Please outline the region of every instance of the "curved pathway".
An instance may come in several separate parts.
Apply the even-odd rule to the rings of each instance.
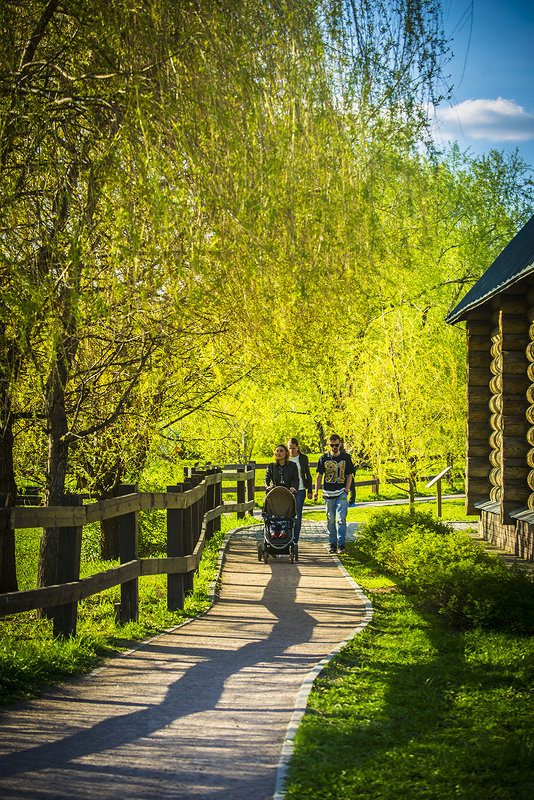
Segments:
[[[292,732],[300,718],[316,667],[370,619],[370,605],[350,580],[337,559],[327,554],[325,524],[308,522],[303,525],[298,563],[292,565],[286,557],[259,564],[252,529],[242,529],[233,536],[226,551],[219,599],[205,615],[149,641],[128,654],[109,660],[101,669],[46,693],[42,697],[7,710],[0,717],[0,799],[93,800],[112,797],[116,800],[216,799],[233,800],[268,800],[280,785],[284,760],[290,749]]]

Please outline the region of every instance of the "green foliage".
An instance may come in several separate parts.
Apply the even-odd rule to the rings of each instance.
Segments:
[[[371,554],[380,563],[386,560],[396,544],[402,541],[409,530],[422,535],[425,532],[432,532],[442,536],[451,531],[446,524],[439,522],[428,512],[387,509],[374,512],[363,528],[358,540],[358,547],[364,552]]]
[[[397,576],[407,591],[416,593],[460,625],[502,628],[528,634],[534,632],[534,577],[520,570],[510,570],[497,558],[487,553],[464,534],[434,520],[430,515],[415,511],[411,513],[389,511],[376,514],[364,528],[357,544],[358,550],[371,557],[383,568]]]
[[[167,533],[166,522],[166,516],[165,512],[150,510],[143,514],[142,524],[139,527],[138,541],[139,557],[143,558],[161,556],[166,556],[166,550]]]

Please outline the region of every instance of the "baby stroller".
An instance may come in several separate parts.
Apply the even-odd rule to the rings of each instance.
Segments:
[[[294,525],[296,517],[296,503],[294,495],[284,486],[276,486],[267,493],[264,499],[262,514],[264,524],[262,541],[257,543],[258,555],[258,560],[267,563],[270,554],[274,557],[284,554],[289,554],[291,563],[298,559],[298,546],[293,540]]]

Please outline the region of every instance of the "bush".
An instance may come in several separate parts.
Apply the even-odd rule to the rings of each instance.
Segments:
[[[357,544],[359,550],[400,579],[401,584],[406,591],[417,593],[426,601],[460,625],[505,628],[521,633],[534,633],[534,578],[517,569],[509,570],[504,563],[462,534],[435,520],[431,515],[415,511],[397,513],[388,511],[376,513],[363,529]]]

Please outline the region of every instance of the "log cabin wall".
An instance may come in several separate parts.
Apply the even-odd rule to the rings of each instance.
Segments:
[[[529,491],[527,480],[528,473],[527,454],[529,449],[527,440],[528,424],[526,415],[528,404],[526,395],[529,384],[527,373],[528,364],[526,350],[529,341],[527,316],[528,306],[525,295],[507,294],[500,299],[500,308],[497,312],[502,364],[502,411],[497,423],[502,434],[501,445],[501,487],[500,508],[501,524],[508,524],[512,521],[509,515],[511,511],[527,507]]]
[[[466,328],[467,332],[466,344],[467,348],[467,414],[466,447],[466,514],[476,514],[475,503],[483,502],[489,498],[491,486],[490,479],[490,437],[491,433],[489,404],[490,400],[490,392],[489,385],[491,377],[490,366],[491,359],[490,350],[490,337],[492,325],[485,308],[473,311],[468,315]]]
[[[468,395],[466,485],[466,509],[469,514],[480,512],[480,529],[484,538],[498,546],[534,560],[534,291],[526,283],[511,293],[502,293],[467,316],[467,387]]]
[[[466,511],[480,513],[480,531],[486,539],[534,561],[534,213],[446,317],[449,324],[467,321],[467,395]]]
[[[526,460],[530,471],[527,478],[527,482],[529,487],[529,495],[527,505],[530,510],[534,511],[534,289],[531,287],[527,297],[529,304],[529,308],[527,313],[527,317],[529,324],[529,341],[527,345],[526,354],[528,362],[527,373],[529,384],[526,395],[528,404],[526,415],[528,424],[527,437],[528,448]]]
[[[491,466],[489,478],[491,486],[489,494],[491,500],[501,503],[502,497],[502,473],[503,441],[502,422],[503,400],[502,341],[499,320],[498,301],[493,301],[492,306],[494,310],[490,318],[491,327],[490,338],[490,349],[491,361],[490,365],[491,377],[489,383],[490,396],[489,403],[491,433],[489,439],[490,450],[489,459]]]

